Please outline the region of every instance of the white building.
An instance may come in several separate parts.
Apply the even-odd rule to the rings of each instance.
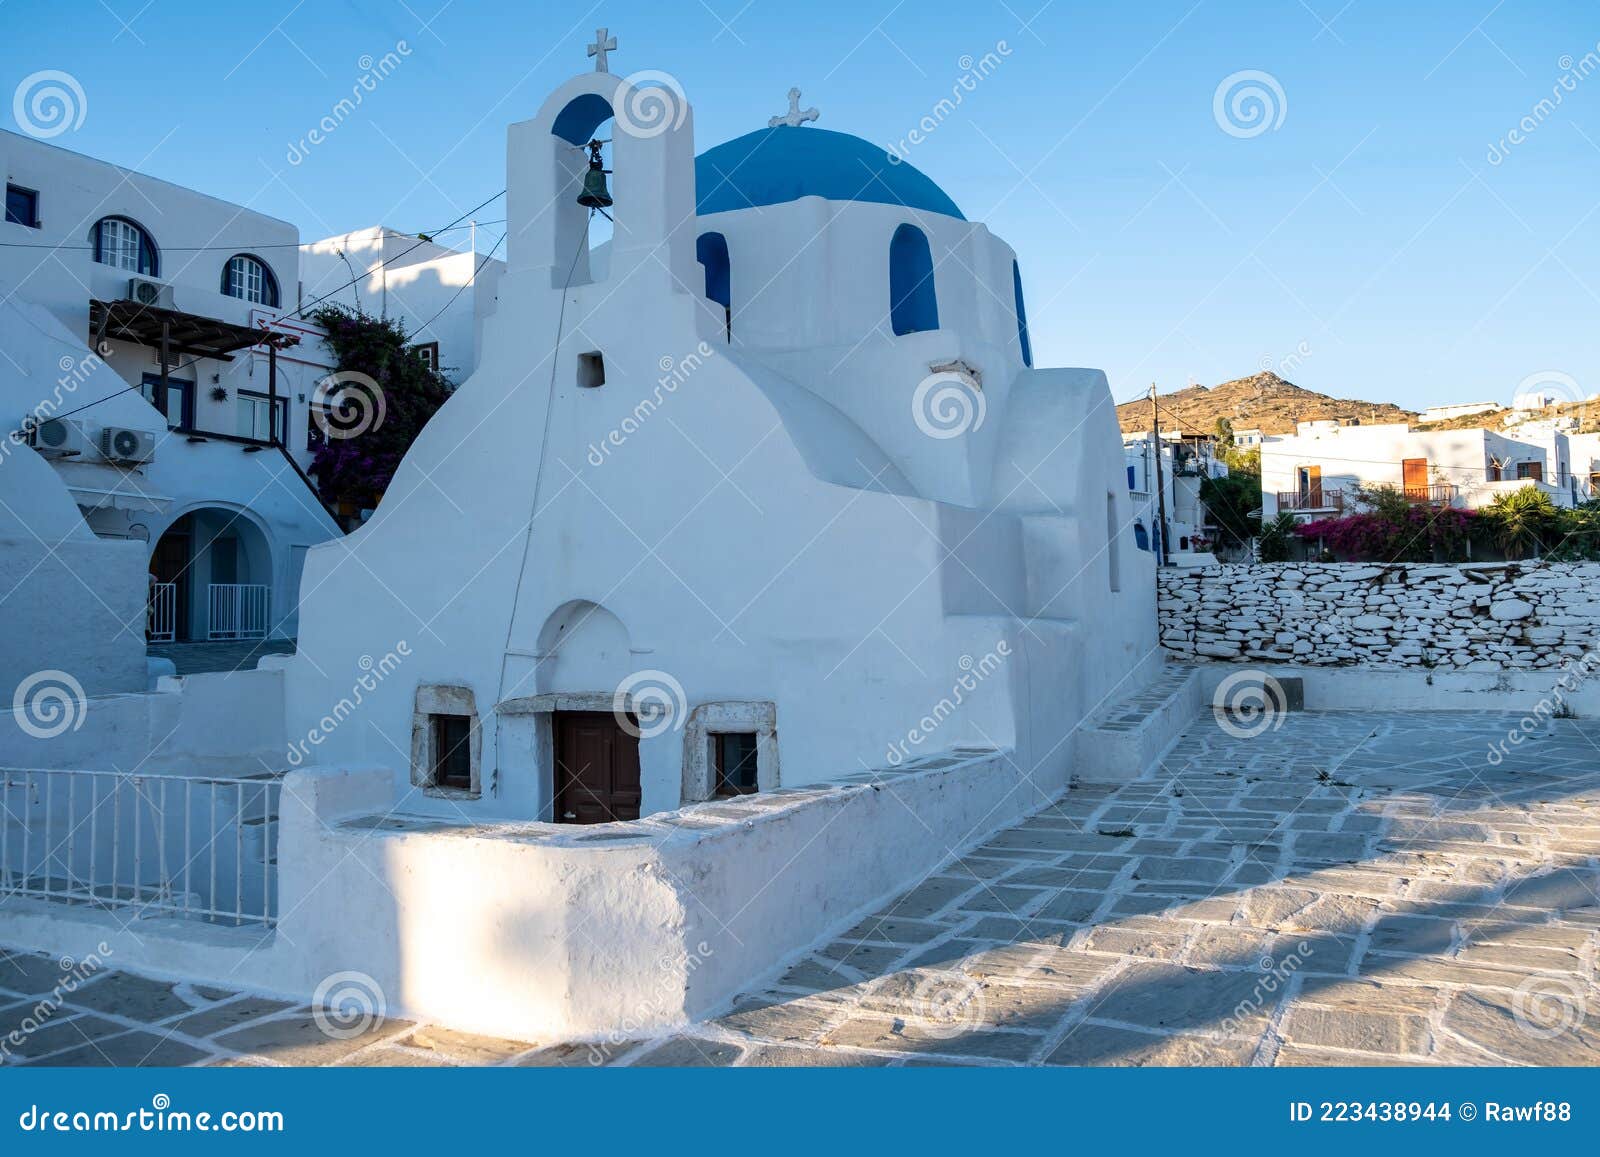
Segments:
[[[1486,402],[1460,403],[1429,407],[1419,415],[1419,423],[1427,424],[1445,421],[1461,417],[1502,412],[1506,407],[1499,402],[1485,401]]]
[[[292,637],[297,629],[297,595],[305,551],[339,533],[305,476],[315,383],[327,372],[313,331],[287,323],[270,336],[261,328],[295,306],[299,242],[294,225],[15,133],[0,132],[0,161],[7,187],[6,218],[0,233],[0,411],[9,430],[31,429],[32,452],[45,456],[95,536],[144,543],[154,605],[148,626],[155,641]]]
[[[1160,528],[1164,508],[1167,531],[1167,563],[1177,566],[1207,566],[1217,562],[1212,549],[1216,527],[1200,495],[1203,479],[1228,476],[1228,466],[1216,456],[1214,440],[1164,432],[1160,441],[1160,470],[1156,465],[1157,439],[1149,432],[1123,435],[1127,481],[1134,509],[1134,533],[1137,546],[1161,556]],[[1158,496],[1158,475],[1162,490]]]
[[[304,301],[322,300],[359,308],[372,315],[401,321],[417,353],[458,383],[471,375],[477,363],[483,318],[493,310],[498,283],[505,270],[504,261],[476,252],[470,243],[476,228],[451,236],[470,241],[465,251],[379,226],[325,238],[300,246],[300,264]]]
[[[1352,512],[1359,487],[1390,486],[1414,501],[1474,509],[1491,503],[1500,494],[1532,485],[1548,494],[1559,507],[1589,500],[1600,477],[1600,435],[1578,435],[1554,422],[1526,423],[1514,435],[1478,428],[1438,431],[1415,431],[1406,424],[1344,425],[1335,420],[1299,423],[1296,435],[1267,438],[1262,445],[1263,512],[1268,521],[1284,510],[1308,520]]]

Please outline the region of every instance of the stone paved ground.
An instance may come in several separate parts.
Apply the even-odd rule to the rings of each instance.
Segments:
[[[212,672],[229,672],[239,670],[253,670],[262,656],[295,653],[296,640],[274,639],[242,640],[241,641],[155,644],[147,645],[148,656],[171,659],[178,675]]]
[[[1081,785],[1036,817],[994,836],[708,1023],[662,1041],[533,1046],[388,1020],[350,1038],[327,1035],[309,1009],[210,988],[162,984],[115,972],[94,977],[11,1052],[14,1064],[633,1064],[658,1065],[1115,1064],[1600,1064],[1600,725],[1564,719],[1525,734],[1514,717],[1483,714],[1301,714],[1253,738],[1231,734],[1208,716],[1195,723],[1158,769],[1127,786]],[[11,1030],[60,976],[56,961],[15,955],[0,961],[0,1034]]]

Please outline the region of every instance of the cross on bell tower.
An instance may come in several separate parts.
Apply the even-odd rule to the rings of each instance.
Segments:
[[[602,27],[596,30],[596,42],[587,46],[587,56],[595,58],[595,71],[601,73],[609,73],[607,55],[608,51],[616,51],[618,46],[616,37],[608,35],[610,29]]]
[[[770,128],[782,125],[797,127],[804,123],[817,120],[819,116],[818,108],[812,107],[802,111],[799,106],[801,90],[796,87],[790,89],[788,93],[789,109],[786,115],[770,117],[768,124]]]

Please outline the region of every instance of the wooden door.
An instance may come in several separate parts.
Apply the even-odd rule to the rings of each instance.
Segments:
[[[1403,481],[1403,489],[1406,496],[1413,500],[1427,500],[1429,496],[1428,460],[1424,458],[1410,458],[1402,461]]]
[[[1300,493],[1304,507],[1315,508],[1321,507],[1323,501],[1321,469],[1320,465],[1300,467]]]
[[[590,824],[639,819],[641,795],[637,737],[625,732],[610,712],[569,712],[554,715],[555,763],[554,821],[560,823]]]

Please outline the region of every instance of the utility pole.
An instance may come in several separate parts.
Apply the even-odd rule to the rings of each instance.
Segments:
[[[1162,566],[1171,565],[1168,546],[1168,529],[1164,489],[1164,475],[1162,465],[1162,446],[1160,436],[1159,413],[1156,384],[1152,382],[1149,393],[1152,404],[1152,435],[1154,446],[1158,507],[1158,533],[1160,545],[1159,559]]]

